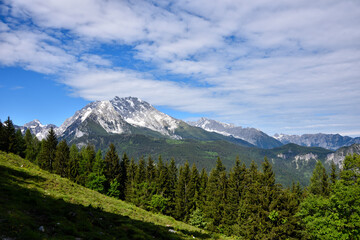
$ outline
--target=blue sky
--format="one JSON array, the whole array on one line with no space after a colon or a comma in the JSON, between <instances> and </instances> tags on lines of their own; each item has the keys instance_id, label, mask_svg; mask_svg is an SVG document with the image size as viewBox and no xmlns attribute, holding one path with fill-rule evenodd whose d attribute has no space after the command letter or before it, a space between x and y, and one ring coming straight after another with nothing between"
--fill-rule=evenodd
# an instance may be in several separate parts
<instances>
[{"instance_id":1,"label":"blue sky","mask_svg":"<svg viewBox=\"0 0 360 240\"><path fill-rule=\"evenodd\" d=\"M147 101L165 113L184 120L193 120L203 116L245 127L255 127L271 135L275 133L299 134L308 133L339 133L343 135L360 136L360 2L356 0L284 1L246 0L209 1L205 0L177 1L61 0L5 0L0 2L0 118L3 122L9 115L15 123L21 125L36 118L45 124L52 123L59 125L90 101L110 99L114 97L135 96Z\"/></svg>"}]
</instances>

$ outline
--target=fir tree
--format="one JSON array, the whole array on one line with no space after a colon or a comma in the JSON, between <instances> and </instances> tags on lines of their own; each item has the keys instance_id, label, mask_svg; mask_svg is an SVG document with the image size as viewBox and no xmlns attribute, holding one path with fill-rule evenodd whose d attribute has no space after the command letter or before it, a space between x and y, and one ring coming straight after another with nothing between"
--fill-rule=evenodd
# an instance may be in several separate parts
<instances>
[{"instance_id":1,"label":"fir tree","mask_svg":"<svg viewBox=\"0 0 360 240\"><path fill-rule=\"evenodd\" d=\"M206 193L206 202L204 212L207 218L210 222L208 226L210 230L214 231L218 230L218 228L222 221L224 210L226 197L227 179L225 168L222 163L221 159L218 157L217 161L216 166L210 173L207 186Z\"/></svg>"},{"instance_id":2,"label":"fir tree","mask_svg":"<svg viewBox=\"0 0 360 240\"><path fill-rule=\"evenodd\" d=\"M337 179L336 166L334 162L332 160L331 164L331 168L330 181L331 185L334 186L334 183L335 185Z\"/></svg>"},{"instance_id":3,"label":"fir tree","mask_svg":"<svg viewBox=\"0 0 360 240\"><path fill-rule=\"evenodd\" d=\"M34 136L32 135L29 129L27 129L24 137L26 149L25 150L25 158L33 162L34 161L35 161L38 154L40 150L40 143L38 139Z\"/></svg>"},{"instance_id":4,"label":"fir tree","mask_svg":"<svg viewBox=\"0 0 360 240\"><path fill-rule=\"evenodd\" d=\"M142 156L139 161L135 176L135 183L138 184L145 182L146 178L146 174L145 161Z\"/></svg>"},{"instance_id":5,"label":"fir tree","mask_svg":"<svg viewBox=\"0 0 360 240\"><path fill-rule=\"evenodd\" d=\"M146 170L146 180L150 183L154 182L156 177L156 170L155 165L153 160L150 155L148 158L148 160Z\"/></svg>"},{"instance_id":6,"label":"fir tree","mask_svg":"<svg viewBox=\"0 0 360 240\"><path fill-rule=\"evenodd\" d=\"M5 139L4 127L0 119L0 151L4 151L6 150L5 147L5 142L4 137Z\"/></svg>"},{"instance_id":7,"label":"fir tree","mask_svg":"<svg viewBox=\"0 0 360 240\"><path fill-rule=\"evenodd\" d=\"M8 119L4 122L3 133L3 150L7 152L16 153L16 141L15 128L11 119L8 116Z\"/></svg>"},{"instance_id":8,"label":"fir tree","mask_svg":"<svg viewBox=\"0 0 360 240\"><path fill-rule=\"evenodd\" d=\"M38 162L40 167L51 172L53 171L53 164L56 154L56 149L58 142L54 131L53 128L51 128L45 140L42 141L41 148L38 158Z\"/></svg>"},{"instance_id":9,"label":"fir tree","mask_svg":"<svg viewBox=\"0 0 360 240\"><path fill-rule=\"evenodd\" d=\"M310 180L309 192L312 194L317 195L319 195L328 196L329 192L329 186L328 179L325 168L321 162L322 161L317 161L313 174Z\"/></svg>"},{"instance_id":10,"label":"fir tree","mask_svg":"<svg viewBox=\"0 0 360 240\"><path fill-rule=\"evenodd\" d=\"M190 215L193 211L199 207L198 204L199 193L200 185L199 173L197 169L195 164L192 165L190 180L189 179L188 190L188 211Z\"/></svg>"},{"instance_id":11,"label":"fir tree","mask_svg":"<svg viewBox=\"0 0 360 240\"><path fill-rule=\"evenodd\" d=\"M104 159L103 159L101 150L98 150L96 154L94 163L93 165L92 172L97 174L98 175L103 175L105 167L105 164Z\"/></svg>"},{"instance_id":12,"label":"fir tree","mask_svg":"<svg viewBox=\"0 0 360 240\"><path fill-rule=\"evenodd\" d=\"M75 144L73 144L70 149L69 155L68 170L67 168L69 179L75 182L79 182L79 166L80 158L79 154L78 149Z\"/></svg>"},{"instance_id":13,"label":"fir tree","mask_svg":"<svg viewBox=\"0 0 360 240\"><path fill-rule=\"evenodd\" d=\"M186 161L185 165L180 167L179 179L178 180L175 193L175 216L176 218L182 220L186 220L188 216L189 217L190 213L189 196L189 183L191 175L191 174L188 162Z\"/></svg>"},{"instance_id":14,"label":"fir tree","mask_svg":"<svg viewBox=\"0 0 360 240\"><path fill-rule=\"evenodd\" d=\"M55 157L53 165L54 171L57 175L58 174L63 177L69 177L68 174L68 167L69 157L70 151L68 146L66 142L66 140L62 140L57 146Z\"/></svg>"},{"instance_id":15,"label":"fir tree","mask_svg":"<svg viewBox=\"0 0 360 240\"><path fill-rule=\"evenodd\" d=\"M157 173L157 181L156 179L157 185L157 194L164 196L166 198L168 197L169 193L169 189L170 181L168 173L168 168L163 162L161 156L159 156L159 158L156 171Z\"/></svg>"},{"instance_id":16,"label":"fir tree","mask_svg":"<svg viewBox=\"0 0 360 240\"><path fill-rule=\"evenodd\" d=\"M137 166L133 158L132 158L129 165L128 171L128 179L126 189L126 193L125 195L126 201L130 202L134 202L133 201L135 190L135 184L136 186L135 178L137 170Z\"/></svg>"},{"instance_id":17,"label":"fir tree","mask_svg":"<svg viewBox=\"0 0 360 240\"><path fill-rule=\"evenodd\" d=\"M130 165L129 160L126 153L124 153L120 163L120 171L119 176L120 190L119 188L120 193L119 195L120 199L125 200L127 190L126 192L126 190L128 179L128 173L129 163Z\"/></svg>"},{"instance_id":18,"label":"fir tree","mask_svg":"<svg viewBox=\"0 0 360 240\"><path fill-rule=\"evenodd\" d=\"M115 145L111 143L107 152L105 156L105 169L104 173L109 184L110 183L114 181L114 179L119 179L120 167L120 161L117 151L116 153ZM119 184L118 181L117 184Z\"/></svg>"},{"instance_id":19,"label":"fir tree","mask_svg":"<svg viewBox=\"0 0 360 240\"><path fill-rule=\"evenodd\" d=\"M175 216L175 198L176 200L175 192L177 184L178 172L178 170L175 163L175 160L172 158L167 168L168 176L168 190L169 192L166 197L169 199L166 211L166 213L172 216Z\"/></svg>"},{"instance_id":20,"label":"fir tree","mask_svg":"<svg viewBox=\"0 0 360 240\"><path fill-rule=\"evenodd\" d=\"M23 136L20 129L18 129L15 134L15 142L14 153L24 158L25 156L26 144Z\"/></svg>"}]
</instances>

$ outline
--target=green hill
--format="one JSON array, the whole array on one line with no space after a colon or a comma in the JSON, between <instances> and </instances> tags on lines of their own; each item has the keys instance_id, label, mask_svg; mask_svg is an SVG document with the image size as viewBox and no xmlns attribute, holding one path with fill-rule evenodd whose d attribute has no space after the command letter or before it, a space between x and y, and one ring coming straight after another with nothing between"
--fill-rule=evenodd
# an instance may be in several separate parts
<instances>
[{"instance_id":1,"label":"green hill","mask_svg":"<svg viewBox=\"0 0 360 240\"><path fill-rule=\"evenodd\" d=\"M68 180L42 170L34 164L15 155L5 153L0 151L0 235L2 239L8 238L25 239L195 239L225 239L225 237L211 234L197 228L175 220L170 217L149 212L119 200L101 194L76 184Z\"/></svg>"}]
</instances>

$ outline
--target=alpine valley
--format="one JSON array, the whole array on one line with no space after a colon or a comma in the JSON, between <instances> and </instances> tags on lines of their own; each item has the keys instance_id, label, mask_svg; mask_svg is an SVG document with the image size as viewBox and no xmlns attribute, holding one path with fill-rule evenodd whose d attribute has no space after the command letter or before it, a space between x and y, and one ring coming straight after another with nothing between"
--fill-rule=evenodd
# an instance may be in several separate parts
<instances>
[{"instance_id":1,"label":"alpine valley","mask_svg":"<svg viewBox=\"0 0 360 240\"><path fill-rule=\"evenodd\" d=\"M100 149L105 152L110 143L114 143L119 154L125 153L136 160L141 157L150 155L154 157L161 156L163 160L168 160L173 157L178 165L187 161L191 164L195 163L198 168L213 169L219 156L228 170L232 167L238 156L248 167L253 159L259 166L265 157L271 160L278 183L288 186L293 182L299 181L301 185L307 185L317 160L322 161L328 170L333 160L339 167L347 153L360 153L360 138L343 137L339 135L330 135L322 134L303 140L304 136L298 136L276 135L272 137L259 130L252 128L243 128L209 119L203 118L196 122L186 122L172 117L155 109L152 105L135 97L122 98L116 97L109 101L99 101L91 102L68 119L59 127L52 125L42 125L38 119L19 127L23 131L28 129L41 140L45 138L49 129L53 127L59 139L64 139L70 144L75 144L80 148L88 144L94 145L96 149Z\"/></svg>"}]
</instances>

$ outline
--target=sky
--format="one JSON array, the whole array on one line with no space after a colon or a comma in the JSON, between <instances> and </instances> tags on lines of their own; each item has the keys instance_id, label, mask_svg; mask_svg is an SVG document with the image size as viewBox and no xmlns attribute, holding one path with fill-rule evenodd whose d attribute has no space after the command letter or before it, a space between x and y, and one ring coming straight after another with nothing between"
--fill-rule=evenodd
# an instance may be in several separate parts
<instances>
[{"instance_id":1,"label":"sky","mask_svg":"<svg viewBox=\"0 0 360 240\"><path fill-rule=\"evenodd\" d=\"M222 0L216 1L200 0L158 1L126 0L0 0L0 120L5 121L9 115L17 126L38 118L43 124L53 123L59 126L62 122L91 101L111 99L115 96L123 97L132 96L147 101L158 109L174 117L185 120L195 120L202 116L240 126L257 128L270 135L277 133L294 134L317 133L337 133L350 136L360 136L360 0L354 0L285 0L272 1L264 0Z\"/></svg>"}]
</instances>

